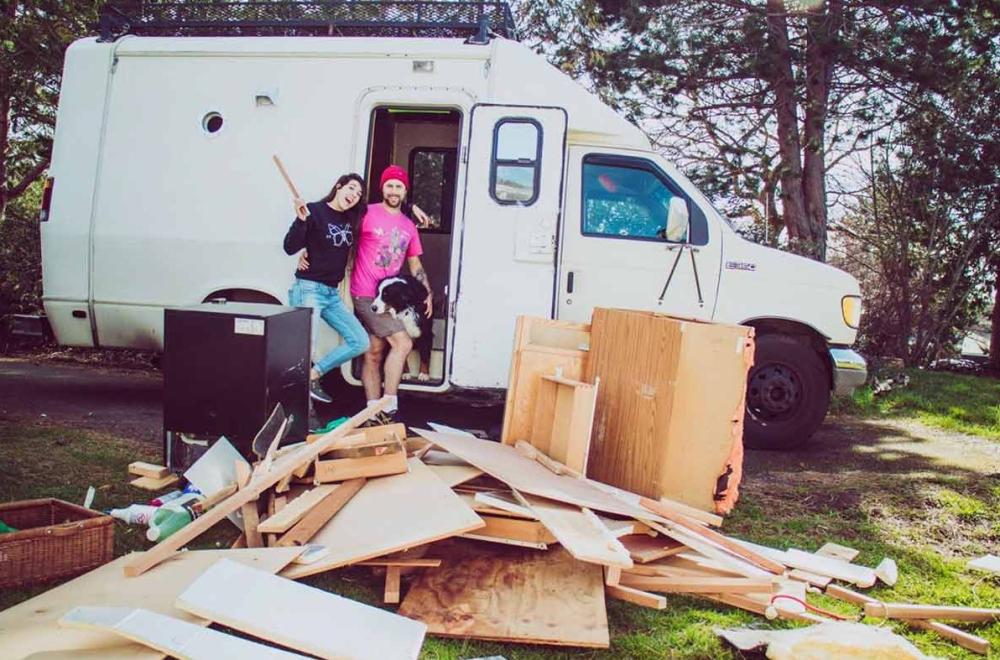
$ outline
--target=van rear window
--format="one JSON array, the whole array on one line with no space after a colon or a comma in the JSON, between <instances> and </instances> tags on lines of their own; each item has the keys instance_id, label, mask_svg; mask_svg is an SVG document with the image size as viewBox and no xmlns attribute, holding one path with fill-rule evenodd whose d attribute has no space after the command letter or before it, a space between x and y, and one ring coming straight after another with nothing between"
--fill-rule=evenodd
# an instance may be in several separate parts
<instances>
[{"instance_id":1,"label":"van rear window","mask_svg":"<svg viewBox=\"0 0 1000 660\"><path fill-rule=\"evenodd\" d=\"M537 200L539 192L539 178L542 131L540 126L535 120L528 118L504 118L499 121L494 129L493 150L491 164L490 192L494 200L501 204L517 204L529 206Z\"/></svg>"}]
</instances>

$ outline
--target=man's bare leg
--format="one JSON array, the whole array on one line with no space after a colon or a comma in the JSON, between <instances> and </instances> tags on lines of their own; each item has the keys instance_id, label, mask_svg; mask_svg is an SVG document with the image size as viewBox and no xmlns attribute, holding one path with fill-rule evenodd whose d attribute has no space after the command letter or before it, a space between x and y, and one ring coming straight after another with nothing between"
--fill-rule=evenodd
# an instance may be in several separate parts
<instances>
[{"instance_id":1,"label":"man's bare leg","mask_svg":"<svg viewBox=\"0 0 1000 660\"><path fill-rule=\"evenodd\" d=\"M397 393L406 359L412 349L413 343L409 335L404 331L399 331L386 338L390 349L385 359L384 374L385 395L394 397Z\"/></svg>"},{"instance_id":2,"label":"man's bare leg","mask_svg":"<svg viewBox=\"0 0 1000 660\"><path fill-rule=\"evenodd\" d=\"M370 349L364 353L361 377L367 401L373 401L382 397L382 381L381 366L385 350L385 340L374 335L370 335Z\"/></svg>"}]
</instances>

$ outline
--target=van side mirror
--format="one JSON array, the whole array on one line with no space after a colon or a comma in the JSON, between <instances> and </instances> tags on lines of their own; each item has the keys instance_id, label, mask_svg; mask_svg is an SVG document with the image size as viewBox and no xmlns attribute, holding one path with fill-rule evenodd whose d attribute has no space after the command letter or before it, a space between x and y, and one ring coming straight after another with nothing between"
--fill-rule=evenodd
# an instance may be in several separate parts
<instances>
[{"instance_id":1,"label":"van side mirror","mask_svg":"<svg viewBox=\"0 0 1000 660\"><path fill-rule=\"evenodd\" d=\"M661 237L668 242L681 243L686 243L688 239L689 219L689 213L686 200L682 197L678 196L674 196L670 200L667 216L666 226L662 233Z\"/></svg>"}]
</instances>

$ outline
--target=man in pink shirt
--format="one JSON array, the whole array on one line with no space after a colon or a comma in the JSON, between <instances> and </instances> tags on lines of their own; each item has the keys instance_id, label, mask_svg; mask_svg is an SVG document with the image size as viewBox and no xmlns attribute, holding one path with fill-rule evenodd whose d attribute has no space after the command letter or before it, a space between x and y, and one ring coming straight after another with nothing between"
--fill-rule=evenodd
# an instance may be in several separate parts
<instances>
[{"instance_id":1,"label":"man in pink shirt","mask_svg":"<svg viewBox=\"0 0 1000 660\"><path fill-rule=\"evenodd\" d=\"M400 320L387 313L375 314L370 309L377 292L377 285L383 279L398 275L405 262L413 276L427 288L426 313L430 315L432 307L431 286L420 259L422 248L416 226L401 210L410 183L406 169L390 164L381 174L382 203L370 206L361 221L350 285L355 312L370 334L370 347L364 356L361 378L369 405L383 396L383 360L384 364L384 394L391 398L383 413L373 420L378 424L393 423L398 408L397 393L406 359L413 345Z\"/></svg>"}]
</instances>

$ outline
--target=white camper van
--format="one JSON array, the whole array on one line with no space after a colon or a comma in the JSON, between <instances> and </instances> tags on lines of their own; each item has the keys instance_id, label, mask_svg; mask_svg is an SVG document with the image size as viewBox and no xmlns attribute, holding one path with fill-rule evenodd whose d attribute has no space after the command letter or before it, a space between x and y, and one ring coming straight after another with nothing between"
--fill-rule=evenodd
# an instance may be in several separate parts
<instances>
[{"instance_id":1,"label":"white camper van","mask_svg":"<svg viewBox=\"0 0 1000 660\"><path fill-rule=\"evenodd\" d=\"M685 176L653 150L646 135L510 35L509 12L503 3L385 3L387 5L448 6L452 17L438 18L430 37L320 36L363 33L356 21L275 22L273 35L230 21L198 30L145 14L128 17L127 34L81 39L67 51L50 175L51 203L43 214L42 235L45 310L58 342L65 345L162 349L163 308L219 299L285 303L297 260L284 254L280 243L293 215L289 195L271 160L278 153L304 197L318 200L341 173L358 171L370 181L390 162L410 169L414 201L434 218L423 233L424 262L435 290L434 356L430 381L406 380L403 388L441 393L501 392L506 385L516 315L588 321L594 306L633 308L755 326L758 358L748 384L747 441L754 446L786 447L805 441L823 419L832 392L845 393L865 380L865 362L851 350L860 316L859 285L850 275L831 267L743 240ZM389 22L391 33L423 34L420 21ZM485 30L484 14L504 17ZM358 384L350 365L344 365L345 380ZM460 21L460 6L479 14ZM374 3L299 3L311 5L370 5Z\"/></svg>"}]
</instances>

